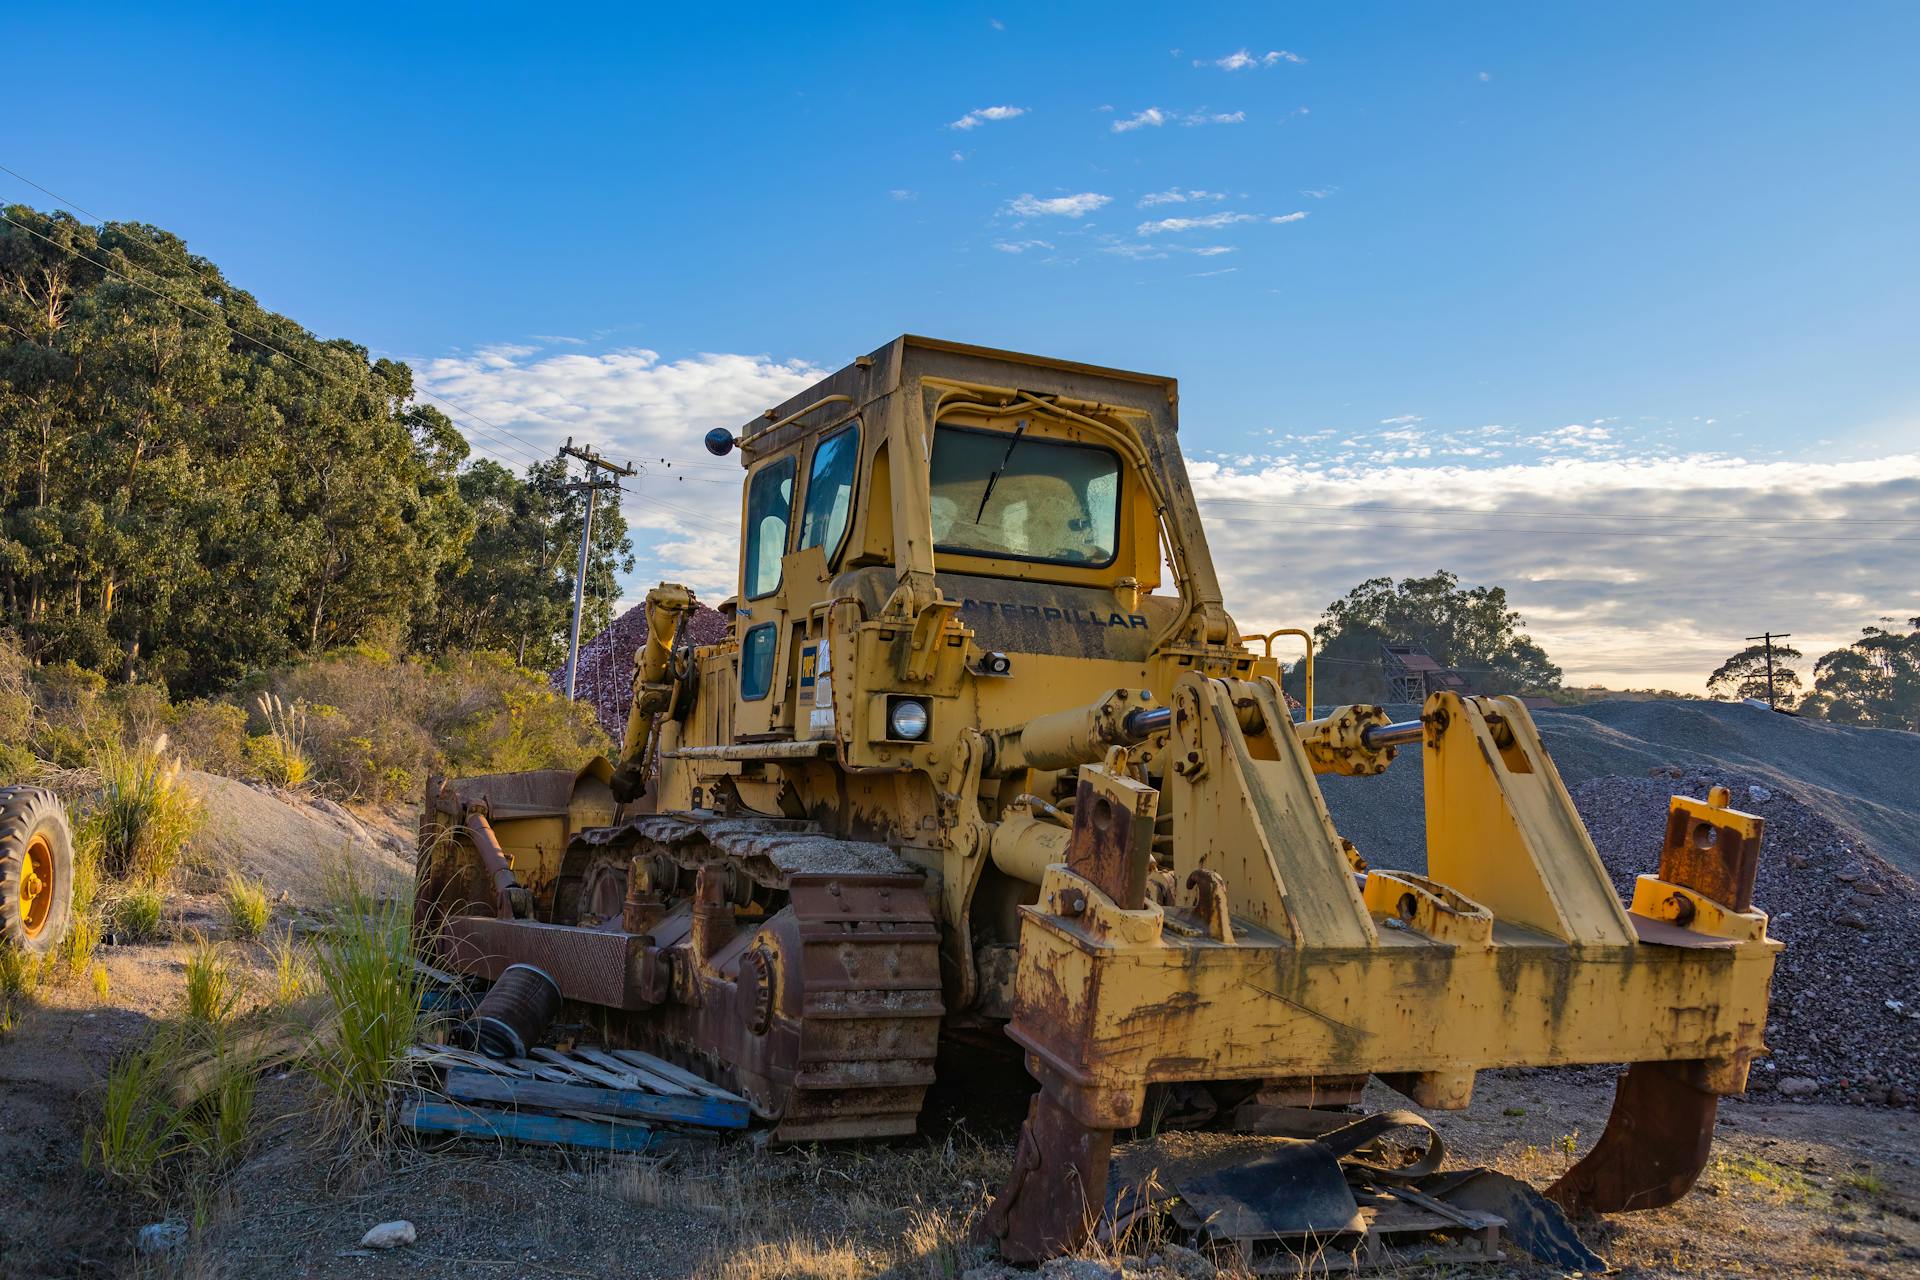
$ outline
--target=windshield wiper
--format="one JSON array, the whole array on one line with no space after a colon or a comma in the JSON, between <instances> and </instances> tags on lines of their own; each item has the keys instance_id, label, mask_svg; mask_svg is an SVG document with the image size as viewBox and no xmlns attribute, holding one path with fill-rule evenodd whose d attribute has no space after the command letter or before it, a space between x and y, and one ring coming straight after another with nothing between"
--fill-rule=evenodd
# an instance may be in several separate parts
<instances>
[{"instance_id":1,"label":"windshield wiper","mask_svg":"<svg viewBox=\"0 0 1920 1280\"><path fill-rule=\"evenodd\" d=\"M1006 468L1028 425L1028 419L1019 419L1017 423L1008 447L1001 461L989 478L973 522L978 525L997 481Z\"/></svg>"}]
</instances>

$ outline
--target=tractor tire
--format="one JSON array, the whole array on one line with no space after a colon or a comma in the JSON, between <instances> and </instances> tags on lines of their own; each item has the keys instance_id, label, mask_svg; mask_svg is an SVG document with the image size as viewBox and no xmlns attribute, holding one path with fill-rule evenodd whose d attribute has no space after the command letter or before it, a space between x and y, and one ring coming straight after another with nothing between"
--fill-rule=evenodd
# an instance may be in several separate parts
<instances>
[{"instance_id":1,"label":"tractor tire","mask_svg":"<svg viewBox=\"0 0 1920 1280\"><path fill-rule=\"evenodd\" d=\"M61 941L70 925L72 881L72 842L66 812L58 797L41 787L17 786L0 789L0 943L38 954L50 953Z\"/></svg>"}]
</instances>

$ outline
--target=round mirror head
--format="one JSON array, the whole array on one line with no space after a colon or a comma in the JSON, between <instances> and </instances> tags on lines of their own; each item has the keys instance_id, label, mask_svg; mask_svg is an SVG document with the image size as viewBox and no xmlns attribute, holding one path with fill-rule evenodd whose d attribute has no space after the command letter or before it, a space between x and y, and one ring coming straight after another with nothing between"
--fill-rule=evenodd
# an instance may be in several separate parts
<instances>
[{"instance_id":1,"label":"round mirror head","mask_svg":"<svg viewBox=\"0 0 1920 1280\"><path fill-rule=\"evenodd\" d=\"M708 432L703 439L707 450L716 457L726 457L733 449L736 442L732 433L724 427L717 427Z\"/></svg>"}]
</instances>

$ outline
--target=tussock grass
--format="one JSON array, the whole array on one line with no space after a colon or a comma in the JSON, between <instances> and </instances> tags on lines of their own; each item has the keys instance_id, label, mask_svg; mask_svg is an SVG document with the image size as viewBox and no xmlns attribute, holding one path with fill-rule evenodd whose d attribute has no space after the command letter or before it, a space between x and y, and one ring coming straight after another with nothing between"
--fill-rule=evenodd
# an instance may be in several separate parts
<instances>
[{"instance_id":1,"label":"tussock grass","mask_svg":"<svg viewBox=\"0 0 1920 1280\"><path fill-rule=\"evenodd\" d=\"M70 973L78 974L88 970L104 932L101 907L101 842L96 823L83 819L74 829L71 846L70 927L57 950L60 959Z\"/></svg>"},{"instance_id":2,"label":"tussock grass","mask_svg":"<svg viewBox=\"0 0 1920 1280\"><path fill-rule=\"evenodd\" d=\"M217 1176L243 1156L254 1137L258 1067L230 1023L168 1023L111 1067L102 1093L99 1119L86 1131L84 1162L158 1204L186 1196L201 1207ZM175 1097L179 1081L210 1065L211 1075L202 1094L183 1106Z\"/></svg>"},{"instance_id":3,"label":"tussock grass","mask_svg":"<svg viewBox=\"0 0 1920 1280\"><path fill-rule=\"evenodd\" d=\"M102 866L107 874L121 879L134 878L153 884L162 883L185 857L189 843L205 819L200 801L180 782L181 762L167 754L167 740L163 733L147 744L129 748L110 742L98 754L102 786L90 819L98 824Z\"/></svg>"},{"instance_id":4,"label":"tussock grass","mask_svg":"<svg viewBox=\"0 0 1920 1280\"><path fill-rule=\"evenodd\" d=\"M185 990L186 1016L192 1022L205 1025L217 1025L227 1022L235 1012L244 993L244 978L230 957L216 944L200 937L186 963L186 983Z\"/></svg>"},{"instance_id":5,"label":"tussock grass","mask_svg":"<svg viewBox=\"0 0 1920 1280\"><path fill-rule=\"evenodd\" d=\"M150 884L136 884L127 887L113 902L111 916L115 930L127 941L149 941L158 938L162 932L162 921L165 910L165 900L158 888Z\"/></svg>"},{"instance_id":6,"label":"tussock grass","mask_svg":"<svg viewBox=\"0 0 1920 1280\"><path fill-rule=\"evenodd\" d=\"M243 940L254 940L263 936L271 917L271 909L265 883L229 870L222 891L222 901L231 937Z\"/></svg>"},{"instance_id":7,"label":"tussock grass","mask_svg":"<svg viewBox=\"0 0 1920 1280\"><path fill-rule=\"evenodd\" d=\"M273 968L270 993L273 1004L280 1007L292 1006L313 991L315 976L310 953L294 940L290 930L268 945Z\"/></svg>"},{"instance_id":8,"label":"tussock grass","mask_svg":"<svg viewBox=\"0 0 1920 1280\"><path fill-rule=\"evenodd\" d=\"M422 1010L423 980L411 967L411 901L378 901L362 887L350 867L336 868L329 894L336 926L314 950L314 968L334 1019L332 1044L314 1054L308 1066L326 1090L328 1126L350 1145L376 1145L390 1137L389 1100L394 1087L412 1079L405 1052L422 1037L430 1019Z\"/></svg>"},{"instance_id":9,"label":"tussock grass","mask_svg":"<svg viewBox=\"0 0 1920 1280\"><path fill-rule=\"evenodd\" d=\"M0 996L10 1000L33 996L40 987L47 967L44 958L38 954L0 944Z\"/></svg>"},{"instance_id":10,"label":"tussock grass","mask_svg":"<svg viewBox=\"0 0 1920 1280\"><path fill-rule=\"evenodd\" d=\"M111 990L111 981L107 970L103 965L96 963L91 966L90 973L91 984L96 997L99 1001L104 1002L109 998Z\"/></svg>"}]
</instances>

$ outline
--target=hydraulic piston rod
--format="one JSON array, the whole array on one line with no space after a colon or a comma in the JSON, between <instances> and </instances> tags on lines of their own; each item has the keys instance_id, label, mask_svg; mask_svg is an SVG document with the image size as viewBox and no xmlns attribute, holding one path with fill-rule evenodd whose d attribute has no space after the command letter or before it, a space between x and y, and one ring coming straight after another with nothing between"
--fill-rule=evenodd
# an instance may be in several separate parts
<instances>
[{"instance_id":1,"label":"hydraulic piston rod","mask_svg":"<svg viewBox=\"0 0 1920 1280\"><path fill-rule=\"evenodd\" d=\"M1371 751L1420 742L1424 732L1424 724L1419 719L1382 725L1369 725L1361 733L1362 744Z\"/></svg>"}]
</instances>

